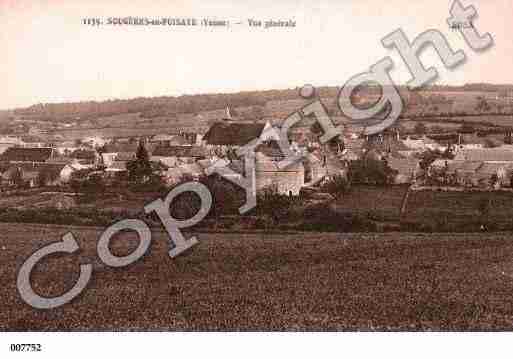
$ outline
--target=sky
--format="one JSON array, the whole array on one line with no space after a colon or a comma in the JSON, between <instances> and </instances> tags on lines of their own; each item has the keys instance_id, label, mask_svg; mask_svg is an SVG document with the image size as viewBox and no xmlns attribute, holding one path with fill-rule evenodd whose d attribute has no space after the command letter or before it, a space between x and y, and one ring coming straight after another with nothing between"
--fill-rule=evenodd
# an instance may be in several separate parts
<instances>
[{"instance_id":1,"label":"sky","mask_svg":"<svg viewBox=\"0 0 513 359\"><path fill-rule=\"evenodd\" d=\"M435 65L440 73L438 84L461 84L473 82L513 83L513 0L462 0L463 5L474 5L480 17L473 23L480 33L490 32L494 39L494 46L485 52L475 53L468 47L459 33L450 29L446 22L452 0L428 0L422 1L400 0L230 0L189 1L47 0L0 0L0 109L28 106L33 104L125 98L292 88L308 83L318 86L341 86L351 77L364 71L387 55L396 63L391 75L396 84L403 84L411 78L397 51L383 48L379 40L400 27L411 40L426 29L437 29L445 35L454 50L462 49L467 54L467 62L454 70L446 70L432 49L427 49L421 56L427 66ZM90 26L82 24L83 18L101 18L105 23L108 17L178 17L231 21L228 27L119 26L112 25ZM297 26L291 28L252 28L247 25L249 19L262 20L293 20Z\"/></svg>"}]
</instances>

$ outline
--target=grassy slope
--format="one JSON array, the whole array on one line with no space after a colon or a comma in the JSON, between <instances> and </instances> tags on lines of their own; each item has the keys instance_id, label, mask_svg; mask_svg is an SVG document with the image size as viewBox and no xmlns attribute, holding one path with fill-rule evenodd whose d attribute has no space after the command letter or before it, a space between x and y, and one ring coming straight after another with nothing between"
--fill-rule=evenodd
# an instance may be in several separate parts
<instances>
[{"instance_id":1,"label":"grassy slope","mask_svg":"<svg viewBox=\"0 0 513 359\"><path fill-rule=\"evenodd\" d=\"M50 311L36 311L22 302L15 289L16 271L30 254L42 245L55 241L70 228L30 225L0 224L2 250L0 271L3 287L1 291L0 330L272 330L477 329L513 329L513 245L510 234L458 234L436 235L396 234L318 234L276 235L199 234L200 244L187 254L171 260L167 255L167 244L163 234L154 235L151 249L144 259L126 268L115 269L103 266L96 257L95 246L100 232L95 229L72 228L82 248L81 256L53 257L40 264L33 276L37 290L46 295L55 295L62 292L76 280L78 263L94 262L95 272L87 289L72 303ZM117 255L127 254L137 243L133 235L125 234L122 240L113 241L113 249Z\"/></svg>"},{"instance_id":2,"label":"grassy slope","mask_svg":"<svg viewBox=\"0 0 513 359\"><path fill-rule=\"evenodd\" d=\"M507 192L453 192L427 191L413 191L408 198L404 220L427 223L439 220L443 217L448 223L460 223L474 221L479 218L485 220L479 213L480 202L490 200L490 208L487 219L499 223L507 223L513 221L513 209L511 205L513 198L513 193ZM371 213L375 219L394 222L399 220L399 213L403 197L407 188L406 186L375 187L371 186L353 186L352 191L338 201L334 208L342 212L359 212L364 215Z\"/></svg>"}]
</instances>

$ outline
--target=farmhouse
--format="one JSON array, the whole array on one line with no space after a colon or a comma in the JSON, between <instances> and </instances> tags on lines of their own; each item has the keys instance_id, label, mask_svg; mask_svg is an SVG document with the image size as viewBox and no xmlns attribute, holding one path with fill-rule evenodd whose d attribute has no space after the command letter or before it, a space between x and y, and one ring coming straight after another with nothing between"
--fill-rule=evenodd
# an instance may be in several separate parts
<instances>
[{"instance_id":1,"label":"farmhouse","mask_svg":"<svg viewBox=\"0 0 513 359\"><path fill-rule=\"evenodd\" d=\"M111 177L113 177L120 174L129 172L128 171L126 165L127 161L113 161L105 170L106 174Z\"/></svg>"},{"instance_id":2,"label":"farmhouse","mask_svg":"<svg viewBox=\"0 0 513 359\"><path fill-rule=\"evenodd\" d=\"M237 148L245 145L251 141L263 137L261 137L265 130L271 127L271 123L254 123L232 122L230 119L222 122L217 122L212 125L204 136L203 141L206 146L214 146L224 148L230 147Z\"/></svg>"},{"instance_id":3,"label":"farmhouse","mask_svg":"<svg viewBox=\"0 0 513 359\"><path fill-rule=\"evenodd\" d=\"M82 143L86 144L94 148L98 148L105 145L107 142L108 141L98 136L90 136L92 137L87 137L82 140Z\"/></svg>"},{"instance_id":4,"label":"farmhouse","mask_svg":"<svg viewBox=\"0 0 513 359\"><path fill-rule=\"evenodd\" d=\"M326 154L322 154L320 150L318 150L314 153L308 153L303 156L300 161L302 163L304 170L304 184L311 185L317 183L328 174L328 167L329 167ZM277 142L275 141L266 141L256 148L255 152L261 154L260 159L277 163L285 159L285 157Z\"/></svg>"},{"instance_id":5,"label":"farmhouse","mask_svg":"<svg viewBox=\"0 0 513 359\"><path fill-rule=\"evenodd\" d=\"M256 187L257 191L265 188L272 187L276 189L279 193L291 195L298 195L300 190L305 184L305 170L303 165L300 161L283 168L279 168L278 163L260 152L255 152L255 165Z\"/></svg>"},{"instance_id":6,"label":"farmhouse","mask_svg":"<svg viewBox=\"0 0 513 359\"><path fill-rule=\"evenodd\" d=\"M101 155L103 163L106 167L110 167L115 161L120 162L126 162L135 158L139 143L114 143L105 145L101 152ZM155 149L156 145L151 143L149 144L145 144L145 147L150 157L152 152Z\"/></svg>"},{"instance_id":7,"label":"farmhouse","mask_svg":"<svg viewBox=\"0 0 513 359\"><path fill-rule=\"evenodd\" d=\"M116 143L107 144L103 147L101 155L103 163L106 167L110 167L116 159L120 153L128 153L133 154L134 158L139 145L136 143L122 143L124 144ZM126 154L121 156L127 156Z\"/></svg>"},{"instance_id":8,"label":"farmhouse","mask_svg":"<svg viewBox=\"0 0 513 359\"><path fill-rule=\"evenodd\" d=\"M207 158L208 156L207 150L203 147L197 146L160 146L155 149L152 154L149 160L156 162L160 162L170 167L174 167L180 164L185 163L193 163L199 160Z\"/></svg>"},{"instance_id":9,"label":"farmhouse","mask_svg":"<svg viewBox=\"0 0 513 359\"><path fill-rule=\"evenodd\" d=\"M78 145L73 141L60 141L55 147L57 151L60 155L68 155L75 151L79 150L80 149L84 147L80 146L76 146Z\"/></svg>"},{"instance_id":10,"label":"farmhouse","mask_svg":"<svg viewBox=\"0 0 513 359\"><path fill-rule=\"evenodd\" d=\"M20 163L11 165L2 175L1 177L3 185L27 185L28 187L47 186L57 185L68 182L72 174L77 169L67 164L43 163Z\"/></svg>"},{"instance_id":11,"label":"farmhouse","mask_svg":"<svg viewBox=\"0 0 513 359\"><path fill-rule=\"evenodd\" d=\"M170 168L163 174L163 178L164 182L168 185L173 185L179 183L183 180L188 179L198 180L205 172L205 167L198 163L189 163L187 164L183 164L176 167Z\"/></svg>"},{"instance_id":12,"label":"farmhouse","mask_svg":"<svg viewBox=\"0 0 513 359\"><path fill-rule=\"evenodd\" d=\"M98 163L99 161L99 156L97 152L93 150L79 149L76 150L69 155L70 157L71 158L75 160L79 163L85 165L94 165Z\"/></svg>"},{"instance_id":13,"label":"farmhouse","mask_svg":"<svg viewBox=\"0 0 513 359\"><path fill-rule=\"evenodd\" d=\"M282 194L291 195L298 195L300 190L305 184L305 169L303 163L300 161L284 168L280 168L277 161L261 152L255 152L255 183L257 192L267 188L273 188ZM245 172L244 157L244 160L233 160L227 166L236 173L230 177L237 177L248 176ZM229 174L227 178L231 176Z\"/></svg>"},{"instance_id":14,"label":"farmhouse","mask_svg":"<svg viewBox=\"0 0 513 359\"><path fill-rule=\"evenodd\" d=\"M190 145L190 142L186 140L183 136L175 135L159 134L152 137L151 140L152 143L155 143L160 146L183 146Z\"/></svg>"},{"instance_id":15,"label":"farmhouse","mask_svg":"<svg viewBox=\"0 0 513 359\"><path fill-rule=\"evenodd\" d=\"M57 156L56 151L52 148L48 147L34 148L10 147L0 156L0 161L12 163L44 163L48 161L52 158Z\"/></svg>"}]
</instances>

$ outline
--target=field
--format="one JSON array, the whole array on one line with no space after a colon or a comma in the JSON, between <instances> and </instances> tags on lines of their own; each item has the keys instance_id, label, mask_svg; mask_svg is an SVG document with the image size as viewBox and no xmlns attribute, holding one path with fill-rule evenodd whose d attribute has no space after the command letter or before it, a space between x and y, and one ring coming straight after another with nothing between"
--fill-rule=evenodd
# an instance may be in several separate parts
<instances>
[{"instance_id":1,"label":"field","mask_svg":"<svg viewBox=\"0 0 513 359\"><path fill-rule=\"evenodd\" d=\"M513 208L511 204L513 200L513 193L500 191L484 192L438 191L424 190L410 192L402 220L436 226L437 230L455 229L469 231L477 231L482 223L492 222L497 228L510 228L513 221ZM385 187L363 186L353 186L352 190L338 201L334 206L337 211L342 212L360 213L381 222L399 222L401 204L407 188L406 186L389 186ZM484 203L488 204L486 216L480 210Z\"/></svg>"},{"instance_id":2,"label":"field","mask_svg":"<svg viewBox=\"0 0 513 359\"><path fill-rule=\"evenodd\" d=\"M163 233L154 234L150 250L143 259L125 268L113 269L102 264L95 253L95 246L100 234L100 229L32 225L0 224L1 276L3 287L1 293L0 330L341 330L513 330L513 243L510 233L481 234L413 234L397 233L375 234L198 234L200 243L190 251L174 259L169 259L167 240ZM82 294L67 305L48 311L35 310L21 301L15 286L17 271L25 259L38 248L55 241L70 229L74 233L81 247L80 255L55 255L39 263L32 275L35 290L45 296L59 295L71 287L78 277L78 263L91 263L95 266L92 280ZM111 247L116 255L126 255L138 245L135 236L126 232L114 240Z\"/></svg>"}]
</instances>

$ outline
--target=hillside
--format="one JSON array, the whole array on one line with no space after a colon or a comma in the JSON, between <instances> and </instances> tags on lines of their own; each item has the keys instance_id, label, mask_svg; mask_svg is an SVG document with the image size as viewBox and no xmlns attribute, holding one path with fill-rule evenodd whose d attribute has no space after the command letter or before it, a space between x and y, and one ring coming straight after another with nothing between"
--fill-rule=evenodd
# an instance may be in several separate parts
<instances>
[{"instance_id":1,"label":"hillside","mask_svg":"<svg viewBox=\"0 0 513 359\"><path fill-rule=\"evenodd\" d=\"M300 98L296 89L243 92L231 94L207 94L170 97L137 98L125 100L93 101L73 103L49 104L39 104L24 108L0 112L0 134L25 134L32 128L51 134L58 134L71 139L97 135L104 137L126 137L142 135L151 135L164 132L204 132L212 122L225 116L227 106L234 118L246 121L282 120L309 102ZM402 116L404 125L411 128L407 121L429 117L431 122L438 122L443 127L454 129L455 125L445 122L444 118L457 116L464 121L468 121L506 127L512 126L513 102L504 92L505 85L467 85L458 87L431 86L413 93L402 87L398 88L405 104ZM340 88L334 87L321 87L316 90L329 112L340 123L350 123L339 110L336 99ZM359 99L364 103L371 104L378 99L380 93L377 87L367 86L358 90Z\"/></svg>"}]
</instances>

